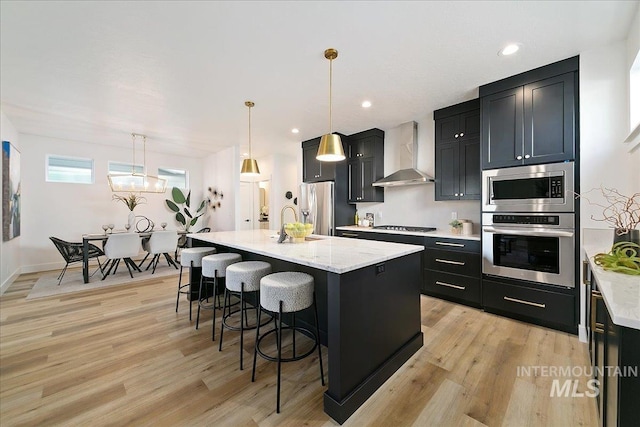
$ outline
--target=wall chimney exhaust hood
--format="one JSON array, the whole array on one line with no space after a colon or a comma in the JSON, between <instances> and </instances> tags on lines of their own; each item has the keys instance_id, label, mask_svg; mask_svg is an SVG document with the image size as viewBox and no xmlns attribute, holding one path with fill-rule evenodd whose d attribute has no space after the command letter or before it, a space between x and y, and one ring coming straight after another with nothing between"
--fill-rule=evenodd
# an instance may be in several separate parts
<instances>
[{"instance_id":1,"label":"wall chimney exhaust hood","mask_svg":"<svg viewBox=\"0 0 640 427\"><path fill-rule=\"evenodd\" d=\"M422 172L417 169L417 123L411 121L385 132L385 150L393 149L399 160L399 170L375 182L371 185L380 187L401 186L432 183L436 181L433 178Z\"/></svg>"}]
</instances>

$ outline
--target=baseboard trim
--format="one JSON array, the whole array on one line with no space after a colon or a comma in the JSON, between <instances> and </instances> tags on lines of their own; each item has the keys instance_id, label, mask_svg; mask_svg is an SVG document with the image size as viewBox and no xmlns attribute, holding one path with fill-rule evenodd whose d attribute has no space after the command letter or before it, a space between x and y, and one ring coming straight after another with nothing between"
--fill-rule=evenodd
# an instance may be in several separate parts
<instances>
[{"instance_id":1,"label":"baseboard trim","mask_svg":"<svg viewBox=\"0 0 640 427\"><path fill-rule=\"evenodd\" d=\"M578 337L580 342L587 343L588 341L586 326L581 324L579 325L578 326Z\"/></svg>"},{"instance_id":2,"label":"baseboard trim","mask_svg":"<svg viewBox=\"0 0 640 427\"><path fill-rule=\"evenodd\" d=\"M14 281L18 278L21 273L20 272L20 268L17 268L0 286L0 296L4 294L5 292Z\"/></svg>"}]
</instances>

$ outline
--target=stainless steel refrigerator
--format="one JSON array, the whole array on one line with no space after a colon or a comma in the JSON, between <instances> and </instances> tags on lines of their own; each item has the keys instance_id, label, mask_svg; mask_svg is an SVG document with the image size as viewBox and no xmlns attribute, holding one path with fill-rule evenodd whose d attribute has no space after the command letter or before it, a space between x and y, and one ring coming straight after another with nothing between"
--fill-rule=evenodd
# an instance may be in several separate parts
<instances>
[{"instance_id":1,"label":"stainless steel refrigerator","mask_svg":"<svg viewBox=\"0 0 640 427\"><path fill-rule=\"evenodd\" d=\"M355 212L355 206L347 203L346 193L342 191L336 192L334 181L327 181L316 183L304 183L300 185L299 210L299 217L301 222L314 224L314 234L323 235L335 235L335 226L348 225L352 223Z\"/></svg>"}]
</instances>

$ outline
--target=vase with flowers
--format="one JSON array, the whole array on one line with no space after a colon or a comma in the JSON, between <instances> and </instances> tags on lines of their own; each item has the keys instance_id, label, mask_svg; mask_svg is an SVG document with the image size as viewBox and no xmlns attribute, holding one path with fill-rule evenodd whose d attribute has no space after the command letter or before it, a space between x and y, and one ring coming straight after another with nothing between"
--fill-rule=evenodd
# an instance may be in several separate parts
<instances>
[{"instance_id":1,"label":"vase with flowers","mask_svg":"<svg viewBox=\"0 0 640 427\"><path fill-rule=\"evenodd\" d=\"M606 222L614 228L613 244L626 241L640 244L640 232L637 228L640 223L640 192L627 196L621 193L616 189L612 188L600 187L575 196L585 199L590 205L602 207L602 215L591 215L592 220ZM599 202L592 201L593 197L587 199L586 195L597 190L604 200Z\"/></svg>"},{"instance_id":2,"label":"vase with flowers","mask_svg":"<svg viewBox=\"0 0 640 427\"><path fill-rule=\"evenodd\" d=\"M450 222L449 223L450 227L451 225L451 233L454 234L458 235L461 234L463 226L463 223L457 219Z\"/></svg>"},{"instance_id":3,"label":"vase with flowers","mask_svg":"<svg viewBox=\"0 0 640 427\"><path fill-rule=\"evenodd\" d=\"M130 193L125 196L115 194L112 196L112 200L119 201L125 204L130 211L128 216L127 227L126 227L129 232L133 232L135 229L135 215L134 210L137 205L141 204L146 202L146 198L143 197L134 193Z\"/></svg>"}]
</instances>

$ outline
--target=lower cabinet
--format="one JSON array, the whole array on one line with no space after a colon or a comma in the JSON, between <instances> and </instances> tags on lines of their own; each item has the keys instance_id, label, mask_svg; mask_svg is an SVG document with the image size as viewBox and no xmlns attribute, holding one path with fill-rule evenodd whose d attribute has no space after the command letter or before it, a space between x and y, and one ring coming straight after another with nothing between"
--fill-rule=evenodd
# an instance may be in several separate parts
<instances>
[{"instance_id":1,"label":"lower cabinet","mask_svg":"<svg viewBox=\"0 0 640 427\"><path fill-rule=\"evenodd\" d=\"M524 286L515 284L496 281L486 277L482 280L483 286L483 305L486 311L495 313L564 331L574 333L576 328L575 317L575 294L551 290L541 285Z\"/></svg>"},{"instance_id":2,"label":"lower cabinet","mask_svg":"<svg viewBox=\"0 0 640 427\"><path fill-rule=\"evenodd\" d=\"M430 238L425 238L424 264L425 268L424 272L423 293L449 300L479 307L481 303L481 247L479 241L445 238Z\"/></svg>"},{"instance_id":3,"label":"lower cabinet","mask_svg":"<svg viewBox=\"0 0 640 427\"><path fill-rule=\"evenodd\" d=\"M617 325L613 322L598 288L598 282L592 276L590 283L586 283L591 295L587 309L589 344L594 379L598 388L596 398L600 421L600 425L604 427L622 427L638 425L638 396L640 396L640 379L638 370L640 365L640 330Z\"/></svg>"}]
</instances>

